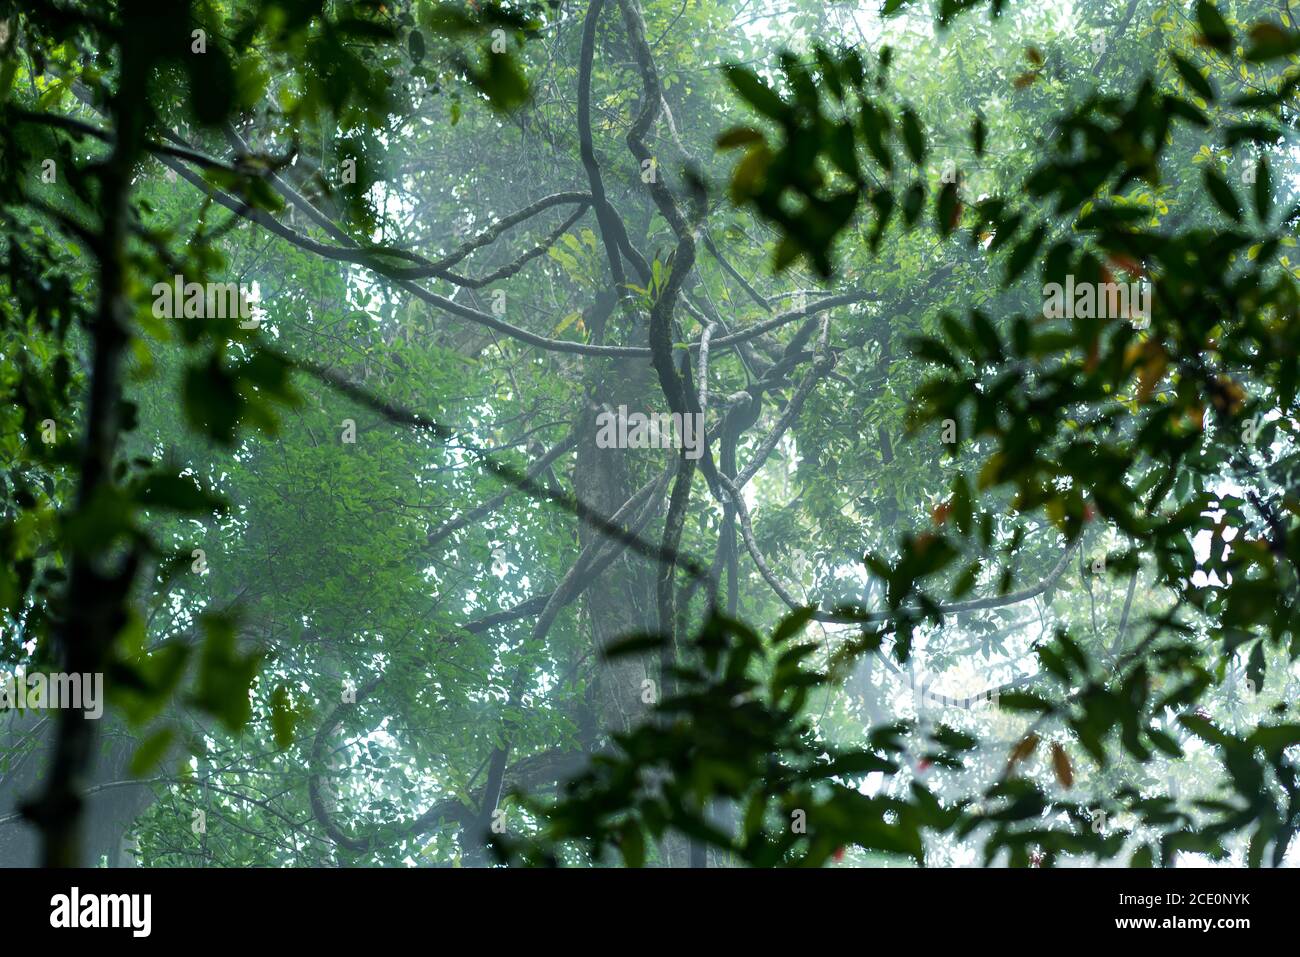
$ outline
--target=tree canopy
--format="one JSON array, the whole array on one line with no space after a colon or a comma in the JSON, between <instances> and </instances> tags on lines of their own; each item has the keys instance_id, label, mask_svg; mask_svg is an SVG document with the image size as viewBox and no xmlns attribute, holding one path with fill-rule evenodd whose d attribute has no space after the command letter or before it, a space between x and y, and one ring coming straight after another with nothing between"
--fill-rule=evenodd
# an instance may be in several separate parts
<instances>
[{"instance_id":1,"label":"tree canopy","mask_svg":"<svg viewBox=\"0 0 1300 957\"><path fill-rule=\"evenodd\" d=\"M794 865L1295 863L1300 814L1300 477L1297 115L1300 27L1288 5L1261 0L1010 3L1003 0L591 0L587 3L40 1L0 5L0 654L11 683L34 673L103 674L107 713L10 707L0 713L0 863L223 866ZM689 422L702 423L697 448L658 433Z\"/></svg>"}]
</instances>

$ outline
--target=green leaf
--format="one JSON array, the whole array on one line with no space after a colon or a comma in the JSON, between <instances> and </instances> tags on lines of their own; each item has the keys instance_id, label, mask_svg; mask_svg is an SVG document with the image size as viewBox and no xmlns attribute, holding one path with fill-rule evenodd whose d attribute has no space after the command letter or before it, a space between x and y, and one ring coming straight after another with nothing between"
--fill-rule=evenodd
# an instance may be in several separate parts
<instances>
[{"instance_id":1,"label":"green leaf","mask_svg":"<svg viewBox=\"0 0 1300 957\"><path fill-rule=\"evenodd\" d=\"M219 443L228 446L234 443L235 433L245 406L245 399L235 388L233 375L222 366L218 358L214 355L204 364L191 365L185 372L182 387L182 404L187 419L193 428L209 436Z\"/></svg>"},{"instance_id":2,"label":"green leaf","mask_svg":"<svg viewBox=\"0 0 1300 957\"><path fill-rule=\"evenodd\" d=\"M1253 195L1255 210L1261 223L1268 221L1273 201L1273 189L1271 181L1270 166L1266 155L1261 155L1257 162L1255 170L1255 182L1253 186Z\"/></svg>"},{"instance_id":3,"label":"green leaf","mask_svg":"<svg viewBox=\"0 0 1300 957\"><path fill-rule=\"evenodd\" d=\"M192 699L195 706L219 719L230 732L239 731L251 716L249 689L262 659L257 651L242 655L238 650L234 621L225 615L206 614L202 620L205 637L199 658L197 685Z\"/></svg>"},{"instance_id":4,"label":"green leaf","mask_svg":"<svg viewBox=\"0 0 1300 957\"><path fill-rule=\"evenodd\" d=\"M759 131L749 127L735 127L724 132L717 137L716 145L719 150L730 149L765 141L762 135Z\"/></svg>"},{"instance_id":5,"label":"green leaf","mask_svg":"<svg viewBox=\"0 0 1300 957\"><path fill-rule=\"evenodd\" d=\"M1196 11L1197 19L1201 29L1202 38L1206 44L1221 52L1226 52L1231 48L1233 40L1231 32L1226 22L1215 5L1207 0L1198 0Z\"/></svg>"},{"instance_id":6,"label":"green leaf","mask_svg":"<svg viewBox=\"0 0 1300 957\"><path fill-rule=\"evenodd\" d=\"M774 120L783 120L789 112L789 108L784 102L758 75L748 68L737 64L729 64L723 67L724 74L740 97L762 114Z\"/></svg>"},{"instance_id":7,"label":"green leaf","mask_svg":"<svg viewBox=\"0 0 1300 957\"><path fill-rule=\"evenodd\" d=\"M152 474L136 486L134 493L136 501L143 506L164 508L187 514L200 514L226 511L226 503L222 498L202 488L190 477L175 475Z\"/></svg>"},{"instance_id":8,"label":"green leaf","mask_svg":"<svg viewBox=\"0 0 1300 957\"><path fill-rule=\"evenodd\" d=\"M977 115L972 123L971 136L972 146L977 157L982 157L984 154L987 136L987 128L982 118Z\"/></svg>"},{"instance_id":9,"label":"green leaf","mask_svg":"<svg viewBox=\"0 0 1300 957\"><path fill-rule=\"evenodd\" d=\"M1031 235L1024 239L1013 248L1008 258L1004 280L1004 285L1011 285L1027 269L1044 240L1047 233L1047 226L1040 224Z\"/></svg>"},{"instance_id":10,"label":"green leaf","mask_svg":"<svg viewBox=\"0 0 1300 957\"><path fill-rule=\"evenodd\" d=\"M1011 691L1001 693L998 698L998 705L1003 710L1047 713L1053 709L1053 705L1042 697L1026 692Z\"/></svg>"},{"instance_id":11,"label":"green leaf","mask_svg":"<svg viewBox=\"0 0 1300 957\"><path fill-rule=\"evenodd\" d=\"M945 183L936 201L936 222L941 235L946 238L956 229L960 215L960 205L956 183Z\"/></svg>"},{"instance_id":12,"label":"green leaf","mask_svg":"<svg viewBox=\"0 0 1300 957\"><path fill-rule=\"evenodd\" d=\"M175 736L175 729L170 726L164 726L151 734L138 746L131 759L129 767L130 774L135 777L143 777L155 768L164 758Z\"/></svg>"},{"instance_id":13,"label":"green leaf","mask_svg":"<svg viewBox=\"0 0 1300 957\"><path fill-rule=\"evenodd\" d=\"M915 111L909 107L902 110L901 123L901 130L904 144L913 162L918 165L922 163L926 149L924 138L919 119Z\"/></svg>"},{"instance_id":14,"label":"green leaf","mask_svg":"<svg viewBox=\"0 0 1300 957\"><path fill-rule=\"evenodd\" d=\"M1190 714L1179 716L1179 722L1195 735L1208 743L1222 747L1233 747L1237 742L1217 727L1209 720L1196 714Z\"/></svg>"},{"instance_id":15,"label":"green leaf","mask_svg":"<svg viewBox=\"0 0 1300 957\"><path fill-rule=\"evenodd\" d=\"M472 66L462 58L462 66L466 71L473 86L486 95L492 108L498 112L509 112L526 102L530 95L528 83L519 64L514 56L508 53L490 53L485 56L486 67Z\"/></svg>"},{"instance_id":16,"label":"green leaf","mask_svg":"<svg viewBox=\"0 0 1300 957\"><path fill-rule=\"evenodd\" d=\"M412 30L408 35L407 41L408 51L412 61L418 63L422 61L426 53L426 43L423 34L418 30Z\"/></svg>"},{"instance_id":17,"label":"green leaf","mask_svg":"<svg viewBox=\"0 0 1300 957\"><path fill-rule=\"evenodd\" d=\"M564 317L557 325L554 330L553 335L557 336L561 334L571 326L576 321L581 318L582 314L580 310L573 310Z\"/></svg>"},{"instance_id":18,"label":"green leaf","mask_svg":"<svg viewBox=\"0 0 1300 957\"><path fill-rule=\"evenodd\" d=\"M276 746L281 749L289 747L294 739L294 731L300 717L291 700L287 687L283 684L279 684L272 693L271 700L270 721Z\"/></svg>"},{"instance_id":19,"label":"green leaf","mask_svg":"<svg viewBox=\"0 0 1300 957\"><path fill-rule=\"evenodd\" d=\"M837 754L828 764L820 766L815 770L818 777L856 776L877 772L894 773L899 769L898 764L873 753L864 751Z\"/></svg>"},{"instance_id":20,"label":"green leaf","mask_svg":"<svg viewBox=\"0 0 1300 957\"><path fill-rule=\"evenodd\" d=\"M902 212L905 225L909 229L915 226L919 219L922 211L925 195L925 188L919 180L912 183L905 194L902 206Z\"/></svg>"},{"instance_id":21,"label":"green leaf","mask_svg":"<svg viewBox=\"0 0 1300 957\"><path fill-rule=\"evenodd\" d=\"M1198 69L1177 53L1170 52L1170 58L1177 71L1186 83L1197 93L1208 102L1213 102L1216 97L1214 89L1207 78L1203 77Z\"/></svg>"},{"instance_id":22,"label":"green leaf","mask_svg":"<svg viewBox=\"0 0 1300 957\"><path fill-rule=\"evenodd\" d=\"M1250 31L1251 44L1245 53L1245 59L1254 62L1266 62L1300 53L1300 31L1293 30L1289 31L1273 23L1263 22L1254 26Z\"/></svg>"},{"instance_id":23,"label":"green leaf","mask_svg":"<svg viewBox=\"0 0 1300 957\"><path fill-rule=\"evenodd\" d=\"M1241 222L1242 216L1242 209L1240 203L1225 179L1217 170L1207 166L1203 171L1203 180L1206 188L1215 203L1221 211L1235 222Z\"/></svg>"},{"instance_id":24,"label":"green leaf","mask_svg":"<svg viewBox=\"0 0 1300 957\"><path fill-rule=\"evenodd\" d=\"M668 641L664 635L656 633L644 633L630 636L606 645L602 653L607 660L614 660L625 657L638 655L648 651L664 647Z\"/></svg>"},{"instance_id":25,"label":"green leaf","mask_svg":"<svg viewBox=\"0 0 1300 957\"><path fill-rule=\"evenodd\" d=\"M773 644L779 644L793 637L801 632L816 611L815 605L796 609L785 616L774 631L770 639Z\"/></svg>"}]
</instances>

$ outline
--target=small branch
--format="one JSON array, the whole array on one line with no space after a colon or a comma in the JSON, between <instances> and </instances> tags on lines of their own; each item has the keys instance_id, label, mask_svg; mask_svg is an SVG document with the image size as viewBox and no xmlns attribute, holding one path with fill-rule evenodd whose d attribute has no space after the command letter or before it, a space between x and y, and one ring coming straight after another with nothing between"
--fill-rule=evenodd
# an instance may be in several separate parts
<instances>
[{"instance_id":1,"label":"small branch","mask_svg":"<svg viewBox=\"0 0 1300 957\"><path fill-rule=\"evenodd\" d=\"M428 535L428 546L434 547L454 532L495 512L518 489L507 489L489 501L444 523ZM571 432L568 436L545 453L524 476L529 480L534 481L549 468L552 463L574 447L576 443L577 435Z\"/></svg>"},{"instance_id":2,"label":"small branch","mask_svg":"<svg viewBox=\"0 0 1300 957\"><path fill-rule=\"evenodd\" d=\"M710 340L717 326L716 322L710 322L704 330L700 340L698 367L698 404L702 414L707 412L708 398L708 386L709 352Z\"/></svg>"}]
</instances>

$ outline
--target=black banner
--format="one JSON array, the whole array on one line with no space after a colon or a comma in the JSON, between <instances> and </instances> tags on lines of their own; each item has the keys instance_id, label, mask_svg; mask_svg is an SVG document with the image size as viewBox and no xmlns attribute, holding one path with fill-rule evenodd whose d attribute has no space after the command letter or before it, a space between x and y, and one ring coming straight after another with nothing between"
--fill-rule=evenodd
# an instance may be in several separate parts
<instances>
[{"instance_id":1,"label":"black banner","mask_svg":"<svg viewBox=\"0 0 1300 957\"><path fill-rule=\"evenodd\" d=\"M774 936L812 943L821 932L886 931L920 943L987 947L988 935L1038 934L1059 942L1136 938L1148 943L1196 936L1225 945L1260 932L1274 936L1294 927L1297 880L1291 872L1213 869L1141 870L1111 869L1001 870L828 869L816 872L715 870L567 871L475 870L98 870L67 871L0 870L11 940L76 938L130 948L158 943L226 946L273 943L371 946L395 934L418 939L436 925L439 932L490 933L500 944L554 942L611 941L611 929L625 942L667 935L681 943L744 940L770 944Z\"/></svg>"}]
</instances>

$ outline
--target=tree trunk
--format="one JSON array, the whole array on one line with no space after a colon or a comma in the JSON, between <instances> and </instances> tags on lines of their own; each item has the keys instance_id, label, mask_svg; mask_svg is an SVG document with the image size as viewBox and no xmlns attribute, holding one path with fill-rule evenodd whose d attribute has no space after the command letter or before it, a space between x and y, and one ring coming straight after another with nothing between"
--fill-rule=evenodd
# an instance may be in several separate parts
<instances>
[{"instance_id":1,"label":"tree trunk","mask_svg":"<svg viewBox=\"0 0 1300 957\"><path fill-rule=\"evenodd\" d=\"M582 412L578 429L574 485L577 496L602 514L612 514L667 461L656 459L649 463L643 450L602 449L596 446L596 416L607 408L616 412L620 404L630 411L655 411L663 401L649 362L643 359L617 359L591 362L591 400ZM627 551L604 571L599 582L584 593L584 606L596 652L633 633L656 629L655 562ZM661 693L657 657L646 655L598 662L592 697L592 718L600 736L596 747L601 747L610 733L629 731L643 720ZM687 866L686 841L670 837L660 848L666 866ZM584 526L578 534L583 547L600 534ZM643 533L648 540L658 540L654 522Z\"/></svg>"}]
</instances>

